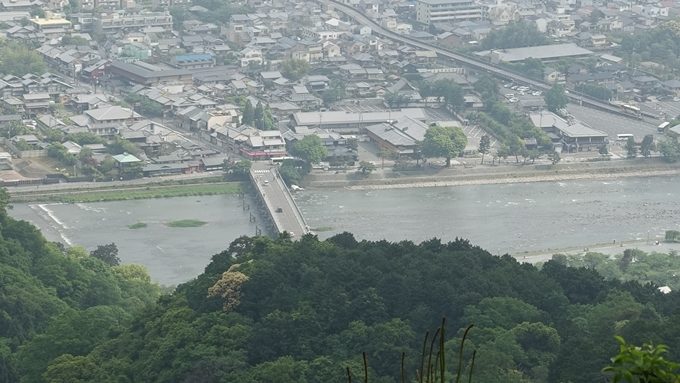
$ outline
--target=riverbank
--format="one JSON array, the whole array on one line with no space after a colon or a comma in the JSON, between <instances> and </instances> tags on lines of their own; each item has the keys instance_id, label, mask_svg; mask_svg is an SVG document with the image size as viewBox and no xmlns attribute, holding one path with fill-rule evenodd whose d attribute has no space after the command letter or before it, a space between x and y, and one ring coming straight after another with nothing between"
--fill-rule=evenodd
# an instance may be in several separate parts
<instances>
[{"instance_id":1,"label":"riverbank","mask_svg":"<svg viewBox=\"0 0 680 383\"><path fill-rule=\"evenodd\" d=\"M510 254L521 262L535 264L549 261L555 254L574 255L584 255L589 252L599 253L607 255L618 255L623 253L627 249L638 249L649 253L653 252L664 253L668 253L672 251L680 251L680 243L663 242L660 235L658 238L635 240L614 243L612 242L573 247L558 249L548 249L540 251L520 252ZM660 244L655 244L658 239Z\"/></svg>"},{"instance_id":2,"label":"riverbank","mask_svg":"<svg viewBox=\"0 0 680 383\"><path fill-rule=\"evenodd\" d=\"M238 182L210 181L189 183L176 181L166 181L159 183L143 185L117 184L113 185L107 184L97 187L90 186L85 188L77 189L72 188L66 189L40 190L10 190L10 203L39 202L80 203L94 202L117 201L157 198L163 198L231 194L236 194L242 192L242 185Z\"/></svg>"},{"instance_id":3,"label":"riverbank","mask_svg":"<svg viewBox=\"0 0 680 383\"><path fill-rule=\"evenodd\" d=\"M614 179L632 177L669 176L680 175L680 163L670 164L658 159L639 159L630 160L587 162L552 165L521 165L454 167L449 169L437 169L425 168L418 171L402 172L389 169L380 169L366 177L356 173L332 174L316 172L309 175L305 180L305 186L315 188L344 188L352 190L365 190L452 186L541 182L557 182L571 180L587 180Z\"/></svg>"}]
</instances>

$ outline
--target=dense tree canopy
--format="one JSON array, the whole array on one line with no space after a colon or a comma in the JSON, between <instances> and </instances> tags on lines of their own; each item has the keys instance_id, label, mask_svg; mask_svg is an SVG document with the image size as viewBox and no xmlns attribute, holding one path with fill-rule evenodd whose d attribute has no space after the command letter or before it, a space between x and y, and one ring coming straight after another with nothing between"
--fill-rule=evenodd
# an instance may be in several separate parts
<instances>
[{"instance_id":1,"label":"dense tree canopy","mask_svg":"<svg viewBox=\"0 0 680 383\"><path fill-rule=\"evenodd\" d=\"M632 342L654 341L675 344L680 340L680 295L661 295L654 287L606 280L590 268L569 268L558 261L547 262L541 270L515 261L511 256L496 257L460 239L446 244L435 239L421 243L357 242L351 234L343 233L323 242L308 234L295 243L288 239L238 238L225 252L215 255L203 274L133 318L131 323L92 347L92 342L82 343L82 350L92 349L88 354L68 352L52 345L32 356L36 360L51 359L43 376L47 382L76 381L91 382L112 381L148 382L346 382L345 367L362 372L361 352L368 354L370 382L398 382L400 357L405 351L407 379L414 377L425 331L436 327L442 316L448 318L447 365L456 366L458 341L466 324L474 322L467 349L477 351L475 381L492 382L603 381L602 369L617 350L614 334L624 335ZM89 312L73 316L61 316L45 332L46 336L61 329L63 320L87 320ZM82 327L94 339L102 339L94 325ZM118 317L103 311L100 322L111 323ZM669 358L678 360L679 350L671 347ZM71 339L70 330L64 330L66 340Z\"/></svg>"},{"instance_id":2,"label":"dense tree canopy","mask_svg":"<svg viewBox=\"0 0 680 383\"><path fill-rule=\"evenodd\" d=\"M604 382L602 370L619 349L613 337L619 334L635 345L647 342L672 344L668 357L672 361L680 358L680 293L660 294L656 284L675 283L676 255L659 255L630 250L612 258L594 253L575 259L559 256L538 268L506 256L493 255L460 239L445 244L435 238L421 244L359 241L347 232L321 242L311 234L292 242L289 238L241 237L213 258L203 274L156 301L159 293L142 267L133 265L110 266L78 247L66 248L46 241L32 225L6 216L7 194L0 190L0 380L11 382L223 382L346 383L346 367L363 372L362 351L367 355L370 382L399 382L401 354L405 353L406 381L414 381L425 332L438 326L444 316L447 320L446 365L456 366L459 340L468 324L476 324L468 338L467 354L476 349L474 382ZM637 354L621 349L621 363L612 363L613 373L629 367Z\"/></svg>"},{"instance_id":3,"label":"dense tree canopy","mask_svg":"<svg viewBox=\"0 0 680 383\"><path fill-rule=\"evenodd\" d=\"M560 85L555 85L549 90L544 94L544 99L547 107L550 111L554 112L558 112L562 109L565 108L568 103L568 98L566 95L564 87Z\"/></svg>"},{"instance_id":4,"label":"dense tree canopy","mask_svg":"<svg viewBox=\"0 0 680 383\"><path fill-rule=\"evenodd\" d=\"M425 157L442 157L446 159L446 167L450 166L452 158L461 155L467 143L467 139L463 131L459 127L439 126L432 126L426 131L422 146L422 152Z\"/></svg>"},{"instance_id":5,"label":"dense tree canopy","mask_svg":"<svg viewBox=\"0 0 680 383\"><path fill-rule=\"evenodd\" d=\"M547 44L547 39L545 35L537 30L535 24L520 22L514 22L503 28L497 29L492 31L481 41L480 46L483 49L502 49L522 47L533 46Z\"/></svg>"},{"instance_id":6,"label":"dense tree canopy","mask_svg":"<svg viewBox=\"0 0 680 383\"><path fill-rule=\"evenodd\" d=\"M76 248L67 249L45 240L36 228L24 221L13 220L4 211L7 201L5 190L0 190L1 197L0 218L0 382L44 382L42 375L47 369L49 362L63 354L78 356L87 355L98 342L107 338L111 328L118 326L129 318L135 312L154 303L159 295L159 287L151 283L144 267L134 265L111 266L89 255L84 249Z\"/></svg>"},{"instance_id":7,"label":"dense tree canopy","mask_svg":"<svg viewBox=\"0 0 680 383\"><path fill-rule=\"evenodd\" d=\"M308 163L315 164L323 160L327 155L327 151L318 135L308 135L303 138L294 142L291 146L290 151L291 154L308 162Z\"/></svg>"},{"instance_id":8,"label":"dense tree canopy","mask_svg":"<svg viewBox=\"0 0 680 383\"><path fill-rule=\"evenodd\" d=\"M39 75L44 73L48 69L42 57L35 51L25 46L15 43L8 43L2 42L0 45L0 73L9 74L17 76L22 76L28 73L31 73Z\"/></svg>"},{"instance_id":9,"label":"dense tree canopy","mask_svg":"<svg viewBox=\"0 0 680 383\"><path fill-rule=\"evenodd\" d=\"M617 52L628 59L629 63L634 66L638 65L641 61L652 61L664 65L668 71L676 72L680 66L680 31L678 20L672 20L652 29L631 34L626 34L623 38Z\"/></svg>"}]
</instances>

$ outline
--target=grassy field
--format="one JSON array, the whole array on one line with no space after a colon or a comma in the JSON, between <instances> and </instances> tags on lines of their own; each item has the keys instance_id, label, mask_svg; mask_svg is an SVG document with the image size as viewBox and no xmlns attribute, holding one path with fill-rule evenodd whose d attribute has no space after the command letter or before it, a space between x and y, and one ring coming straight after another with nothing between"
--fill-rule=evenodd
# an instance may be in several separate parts
<instances>
[{"instance_id":1,"label":"grassy field","mask_svg":"<svg viewBox=\"0 0 680 383\"><path fill-rule=\"evenodd\" d=\"M178 228L182 228L199 227L204 225L208 223L203 221L190 219L184 219L186 220L181 220L173 221L166 223L166 226L171 227Z\"/></svg>"},{"instance_id":2,"label":"grassy field","mask_svg":"<svg viewBox=\"0 0 680 383\"><path fill-rule=\"evenodd\" d=\"M40 193L29 193L18 195L12 195L11 202L52 202L73 203L96 202L158 198L228 194L233 194L241 192L241 187L240 183L234 182L220 182L218 183L182 184L137 186L133 187L121 187L117 189L90 189L55 191Z\"/></svg>"}]
</instances>

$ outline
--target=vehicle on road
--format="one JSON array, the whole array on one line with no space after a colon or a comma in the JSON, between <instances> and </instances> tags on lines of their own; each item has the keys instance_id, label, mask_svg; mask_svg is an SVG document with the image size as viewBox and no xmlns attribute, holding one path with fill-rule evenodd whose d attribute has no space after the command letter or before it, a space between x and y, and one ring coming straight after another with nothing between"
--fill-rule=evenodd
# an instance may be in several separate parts
<instances>
[{"instance_id":1,"label":"vehicle on road","mask_svg":"<svg viewBox=\"0 0 680 383\"><path fill-rule=\"evenodd\" d=\"M617 140L620 141L626 141L630 138L634 138L634 135L632 134L617 134Z\"/></svg>"}]
</instances>

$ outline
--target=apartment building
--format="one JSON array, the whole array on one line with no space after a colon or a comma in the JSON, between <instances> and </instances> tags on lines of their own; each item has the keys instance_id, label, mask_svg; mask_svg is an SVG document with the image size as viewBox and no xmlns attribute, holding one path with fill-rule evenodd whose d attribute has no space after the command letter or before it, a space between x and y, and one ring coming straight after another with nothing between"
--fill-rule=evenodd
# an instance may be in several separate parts
<instances>
[{"instance_id":1,"label":"apartment building","mask_svg":"<svg viewBox=\"0 0 680 383\"><path fill-rule=\"evenodd\" d=\"M167 12L145 12L137 13L115 12L110 14L102 14L99 20L98 20L102 30L105 32L109 32L117 30L151 27L161 27L167 30L171 30L173 25L172 16Z\"/></svg>"},{"instance_id":2,"label":"apartment building","mask_svg":"<svg viewBox=\"0 0 680 383\"><path fill-rule=\"evenodd\" d=\"M417 21L427 24L438 22L472 20L478 20L483 18L483 8L473 0L417 0L416 9L416 17Z\"/></svg>"}]
</instances>

